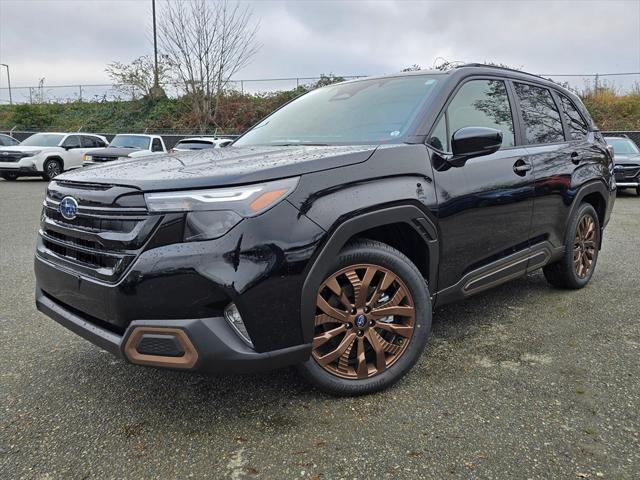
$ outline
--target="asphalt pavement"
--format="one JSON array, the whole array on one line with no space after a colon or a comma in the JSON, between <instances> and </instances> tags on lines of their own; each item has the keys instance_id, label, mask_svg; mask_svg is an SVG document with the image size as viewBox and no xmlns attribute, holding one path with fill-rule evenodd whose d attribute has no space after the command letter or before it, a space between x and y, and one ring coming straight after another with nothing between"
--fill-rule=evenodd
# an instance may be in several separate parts
<instances>
[{"instance_id":1,"label":"asphalt pavement","mask_svg":"<svg viewBox=\"0 0 640 480\"><path fill-rule=\"evenodd\" d=\"M415 368L392 389L368 397L337 399L317 392L302 382L293 368L252 376L212 377L133 366L109 355L36 311L34 304L33 252L46 182L26 179L15 182L0 181L0 479L153 478L306 478L317 479L360 478L481 478L494 479L607 478L638 479L640 473L640 197L620 192L593 278L586 289L570 292L552 289L538 272L462 302L437 309L429 347Z\"/></svg>"}]
</instances>

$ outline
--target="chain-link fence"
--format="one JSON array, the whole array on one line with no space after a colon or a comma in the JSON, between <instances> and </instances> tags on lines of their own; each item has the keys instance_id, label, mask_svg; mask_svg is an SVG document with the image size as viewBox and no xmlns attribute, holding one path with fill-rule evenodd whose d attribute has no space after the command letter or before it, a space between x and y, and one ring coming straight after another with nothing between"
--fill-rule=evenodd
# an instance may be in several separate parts
<instances>
[{"instance_id":1,"label":"chain-link fence","mask_svg":"<svg viewBox=\"0 0 640 480\"><path fill-rule=\"evenodd\" d=\"M76 101L98 102L103 101L132 100L141 96L140 90L133 85L101 84L55 85L47 85L43 83L37 86L14 86L10 89L6 86L0 86L0 105L12 103L17 104L29 103L33 104L46 103L66 103ZM295 77L279 78L230 80L224 87L228 90L251 94L256 94L292 90L301 86L310 87L325 79L333 77L319 76L321 77ZM164 84L163 88L168 96L174 98L181 94L181 88L176 84ZM337 76L335 78L348 80L362 77L363 75Z\"/></svg>"},{"instance_id":2,"label":"chain-link fence","mask_svg":"<svg viewBox=\"0 0 640 480\"><path fill-rule=\"evenodd\" d=\"M4 84L0 86L0 105L12 103L18 104L25 103L63 103L75 101L86 101L91 102L102 101L129 100L140 97L140 91L133 86L125 85L100 84L66 85L47 85L43 83L37 86L14 86L10 89ZM640 72L623 72L585 75L577 74L540 74L546 78L550 78L579 92L592 91L605 87L611 88L621 93L633 91L640 92ZM301 86L311 86L328 77L298 77L232 80L226 85L227 89L244 93L255 94L291 90ZM177 97L181 91L178 85L174 84L163 85L168 97ZM364 75L353 75L339 76L334 77L349 79L359 78Z\"/></svg>"}]
</instances>

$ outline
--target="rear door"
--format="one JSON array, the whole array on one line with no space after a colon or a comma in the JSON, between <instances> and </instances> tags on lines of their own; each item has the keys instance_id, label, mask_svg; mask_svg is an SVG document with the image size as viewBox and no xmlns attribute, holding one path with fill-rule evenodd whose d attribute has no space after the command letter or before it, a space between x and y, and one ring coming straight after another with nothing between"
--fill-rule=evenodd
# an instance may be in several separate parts
<instances>
[{"instance_id":1,"label":"rear door","mask_svg":"<svg viewBox=\"0 0 640 480\"><path fill-rule=\"evenodd\" d=\"M464 277L504 261L518 252L527 255L534 193L531 166L526 164L526 149L520 145L520 135L507 82L503 79L469 79L457 89L427 141L434 148L441 151L444 157L451 151L450 138L460 128L472 126L496 128L504 133L502 147L496 153L471 159L462 167L456 168L438 161L438 153L432 154L438 203L437 215L439 219L442 261L439 268L439 288L457 290ZM523 274L526 268L526 260L513 268L498 274L488 281L502 280Z\"/></svg>"},{"instance_id":2,"label":"rear door","mask_svg":"<svg viewBox=\"0 0 640 480\"><path fill-rule=\"evenodd\" d=\"M564 243L564 234L568 216L572 203L574 176L579 165L588 161L589 153L586 144L586 135L576 131L574 138L567 132L568 128L562 120L560 99L555 92L548 88L532 83L513 81L514 89L516 94L518 111L523 128L523 138L527 146L527 159L533 166L535 181L535 194L531 229L532 243L548 241L555 247L561 247Z\"/></svg>"}]
</instances>

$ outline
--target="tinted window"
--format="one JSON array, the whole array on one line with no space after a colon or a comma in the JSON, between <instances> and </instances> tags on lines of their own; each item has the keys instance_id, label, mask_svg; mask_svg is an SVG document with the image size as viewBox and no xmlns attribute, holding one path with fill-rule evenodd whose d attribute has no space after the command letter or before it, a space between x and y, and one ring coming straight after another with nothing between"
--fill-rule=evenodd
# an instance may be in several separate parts
<instances>
[{"instance_id":1,"label":"tinted window","mask_svg":"<svg viewBox=\"0 0 640 480\"><path fill-rule=\"evenodd\" d=\"M62 145L63 147L72 148L80 148L81 146L80 140L80 136L76 135L69 135L65 140Z\"/></svg>"},{"instance_id":2,"label":"tinted window","mask_svg":"<svg viewBox=\"0 0 640 480\"><path fill-rule=\"evenodd\" d=\"M82 143L83 147L88 148L102 147L105 145L104 144L99 138L91 136L82 136Z\"/></svg>"},{"instance_id":3,"label":"tinted window","mask_svg":"<svg viewBox=\"0 0 640 480\"><path fill-rule=\"evenodd\" d=\"M580 140L585 138L588 132L588 128L586 123L570 99L560 94L561 104L569 130L570 135L573 140Z\"/></svg>"},{"instance_id":4,"label":"tinted window","mask_svg":"<svg viewBox=\"0 0 640 480\"><path fill-rule=\"evenodd\" d=\"M515 83L516 92L519 100L524 122L526 143L531 144L551 143L564 141L564 134L560 114L556 106L550 91L545 88L519 83Z\"/></svg>"},{"instance_id":5,"label":"tinted window","mask_svg":"<svg viewBox=\"0 0 640 480\"><path fill-rule=\"evenodd\" d=\"M154 138L152 144L152 151L155 152L159 152L163 151L163 149L160 140L156 138Z\"/></svg>"},{"instance_id":6,"label":"tinted window","mask_svg":"<svg viewBox=\"0 0 640 480\"><path fill-rule=\"evenodd\" d=\"M436 126L433 131L428 141L429 144L436 149L442 151L449 151L448 143L448 139L446 129L446 122L445 115L442 115Z\"/></svg>"},{"instance_id":7,"label":"tinted window","mask_svg":"<svg viewBox=\"0 0 640 480\"><path fill-rule=\"evenodd\" d=\"M437 76L414 75L398 77L362 80L336 84L314 90L298 98L274 113L256 126L237 141L236 146L264 145L317 144L350 144L388 142L396 140L407 134L409 128L437 83Z\"/></svg>"},{"instance_id":8,"label":"tinted window","mask_svg":"<svg viewBox=\"0 0 640 480\"><path fill-rule=\"evenodd\" d=\"M502 147L515 146L513 118L504 81L486 80L473 80L464 84L457 93L447 109L449 128L448 138L461 128L475 126L493 128L499 130L503 133Z\"/></svg>"}]
</instances>

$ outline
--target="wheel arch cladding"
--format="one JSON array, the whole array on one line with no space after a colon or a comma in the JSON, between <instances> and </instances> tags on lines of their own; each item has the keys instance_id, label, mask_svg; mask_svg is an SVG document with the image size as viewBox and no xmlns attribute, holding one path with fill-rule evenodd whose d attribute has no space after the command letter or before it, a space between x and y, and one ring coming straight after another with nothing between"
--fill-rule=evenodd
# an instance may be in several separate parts
<instances>
[{"instance_id":1,"label":"wheel arch cladding","mask_svg":"<svg viewBox=\"0 0 640 480\"><path fill-rule=\"evenodd\" d=\"M411 232L409 239L391 240L402 246L401 252L408 256L412 262L423 261L422 265L415 264L430 284L431 291L435 291L439 253L437 230L433 222L426 217L425 213L414 205L400 205L376 210L361 214L344 221L338 220L334 226L310 263L303 287L301 301L301 319L304 342L311 342L313 335L313 322L317 290L327 274L329 266L341 249L351 241L360 238L368 238L386 243L395 248L398 247L378 238L392 238L392 231L400 234ZM408 255L406 249L413 245L424 251L423 255L413 252ZM416 245L417 239L422 242Z\"/></svg>"},{"instance_id":2,"label":"wheel arch cladding","mask_svg":"<svg viewBox=\"0 0 640 480\"><path fill-rule=\"evenodd\" d=\"M597 213L601 231L599 248L601 247L603 237L602 232L607 222L608 212L610 212L610 207L609 203L613 201L610 194L604 184L600 181L592 181L581 187L576 196L568 218L572 218L582 204L587 203L593 206Z\"/></svg>"}]
</instances>

